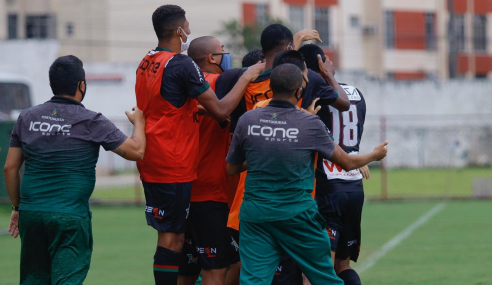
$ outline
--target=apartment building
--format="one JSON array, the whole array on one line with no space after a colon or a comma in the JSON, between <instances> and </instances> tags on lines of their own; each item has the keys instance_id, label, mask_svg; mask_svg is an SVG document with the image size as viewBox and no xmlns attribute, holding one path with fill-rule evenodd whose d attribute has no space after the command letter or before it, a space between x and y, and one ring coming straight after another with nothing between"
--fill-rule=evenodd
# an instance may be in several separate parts
<instances>
[{"instance_id":1,"label":"apartment building","mask_svg":"<svg viewBox=\"0 0 492 285\"><path fill-rule=\"evenodd\" d=\"M335 61L338 68L345 71L364 72L376 78L387 78L399 80L413 80L455 77L481 78L491 76L492 66L492 47L488 42L492 37L492 0L413 0L409 1L395 0L275 0L271 1L247 0L242 2L242 19L245 24L254 24L262 21L267 13L274 17L283 19L295 31L305 28L317 29L323 41L320 45Z\"/></svg>"},{"instance_id":2,"label":"apartment building","mask_svg":"<svg viewBox=\"0 0 492 285\"><path fill-rule=\"evenodd\" d=\"M157 45L151 21L151 14L159 5L170 3L178 4L186 10L191 23L192 36L215 35L222 27L222 22L237 18L245 25L264 24L269 16L282 19L294 32L306 28L318 30L323 41L320 45L334 61L338 69L349 72L360 72L376 78L401 80L442 79L453 77L481 78L492 76L492 45L488 43L492 36L492 0L206 0L175 0L166 2L150 0L0 0L0 40L35 39L57 39L60 43L60 54L76 54L86 61L123 62L139 61L143 53Z\"/></svg>"}]
</instances>

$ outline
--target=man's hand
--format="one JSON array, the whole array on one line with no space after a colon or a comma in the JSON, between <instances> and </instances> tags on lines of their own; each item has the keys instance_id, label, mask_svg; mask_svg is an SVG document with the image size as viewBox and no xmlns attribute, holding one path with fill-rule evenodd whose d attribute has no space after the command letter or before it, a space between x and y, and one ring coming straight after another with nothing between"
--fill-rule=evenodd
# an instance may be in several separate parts
<instances>
[{"instance_id":1,"label":"man's hand","mask_svg":"<svg viewBox=\"0 0 492 285\"><path fill-rule=\"evenodd\" d=\"M248 68L244 73L242 76L249 80L250 82L253 81L258 78L258 77L265 69L265 63L258 62L258 63L249 67Z\"/></svg>"},{"instance_id":2,"label":"man's hand","mask_svg":"<svg viewBox=\"0 0 492 285\"><path fill-rule=\"evenodd\" d=\"M19 229L18 225L19 219L19 211L12 211L11 218L8 228L8 232L11 233L9 234L15 238L19 235Z\"/></svg>"},{"instance_id":3,"label":"man's hand","mask_svg":"<svg viewBox=\"0 0 492 285\"><path fill-rule=\"evenodd\" d=\"M306 109L302 108L297 108L300 110L308 114L314 115L318 115L317 114L321 108L321 106L320 105L316 107L315 108L316 102L321 98L316 98L316 99L312 101L311 105Z\"/></svg>"},{"instance_id":4,"label":"man's hand","mask_svg":"<svg viewBox=\"0 0 492 285\"><path fill-rule=\"evenodd\" d=\"M129 112L130 111L125 111L125 113L129 120L133 125L138 124L145 124L145 118L143 112L136 106L132 108L133 113Z\"/></svg>"},{"instance_id":5,"label":"man's hand","mask_svg":"<svg viewBox=\"0 0 492 285\"><path fill-rule=\"evenodd\" d=\"M365 178L367 180L371 179L370 178L370 173L369 168L366 164L365 166L363 166L359 169L364 179Z\"/></svg>"},{"instance_id":6,"label":"man's hand","mask_svg":"<svg viewBox=\"0 0 492 285\"><path fill-rule=\"evenodd\" d=\"M320 71L320 73L324 76L322 77L330 76L334 76L335 74L335 68L332 62L327 55L326 58L325 62L323 62L321 55L318 55L318 63Z\"/></svg>"},{"instance_id":7,"label":"man's hand","mask_svg":"<svg viewBox=\"0 0 492 285\"><path fill-rule=\"evenodd\" d=\"M375 161L379 161L386 157L387 153L387 149L388 141L386 141L376 147L373 152L375 155Z\"/></svg>"},{"instance_id":8,"label":"man's hand","mask_svg":"<svg viewBox=\"0 0 492 285\"><path fill-rule=\"evenodd\" d=\"M294 46L295 50L298 50L301 46L304 41L315 40L321 43L322 41L319 36L319 35L318 31L314 30L305 29L296 33L293 38L294 38Z\"/></svg>"}]
</instances>

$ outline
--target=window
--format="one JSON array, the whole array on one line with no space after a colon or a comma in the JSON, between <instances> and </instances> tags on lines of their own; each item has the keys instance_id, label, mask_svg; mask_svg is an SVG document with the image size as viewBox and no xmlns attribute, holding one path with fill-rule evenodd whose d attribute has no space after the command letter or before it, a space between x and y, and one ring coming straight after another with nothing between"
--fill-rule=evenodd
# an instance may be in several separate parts
<instances>
[{"instance_id":1,"label":"window","mask_svg":"<svg viewBox=\"0 0 492 285\"><path fill-rule=\"evenodd\" d=\"M269 22L268 15L268 8L267 4L264 4L260 3L256 5L256 23L258 27L265 27L267 26Z\"/></svg>"},{"instance_id":2,"label":"window","mask_svg":"<svg viewBox=\"0 0 492 285\"><path fill-rule=\"evenodd\" d=\"M69 37L73 35L74 31L73 23L67 23L66 26L66 33L67 37Z\"/></svg>"},{"instance_id":3,"label":"window","mask_svg":"<svg viewBox=\"0 0 492 285\"><path fill-rule=\"evenodd\" d=\"M9 14L8 17L8 39L17 39L18 37L18 18L16 14Z\"/></svg>"},{"instance_id":4,"label":"window","mask_svg":"<svg viewBox=\"0 0 492 285\"><path fill-rule=\"evenodd\" d=\"M295 33L305 28L304 19L304 7L302 6L289 6L289 13L290 25L292 29L292 32Z\"/></svg>"},{"instance_id":5,"label":"window","mask_svg":"<svg viewBox=\"0 0 492 285\"><path fill-rule=\"evenodd\" d=\"M29 90L28 86L24 84L18 83L12 83L0 82L0 94L3 94L0 97L0 110L3 114L10 115L12 110L22 110L31 106ZM2 115L0 113L0 118Z\"/></svg>"},{"instance_id":6,"label":"window","mask_svg":"<svg viewBox=\"0 0 492 285\"><path fill-rule=\"evenodd\" d=\"M455 37L454 38L450 38L451 41L455 40L457 42L455 42L458 51L464 51L465 49L465 20L464 15L454 15L453 18L452 23L454 30Z\"/></svg>"},{"instance_id":7,"label":"window","mask_svg":"<svg viewBox=\"0 0 492 285\"><path fill-rule=\"evenodd\" d=\"M426 38L425 37L426 42L426 46L427 50L435 50L436 48L436 37L435 28L436 30L435 14L431 13L426 13L425 18Z\"/></svg>"},{"instance_id":8,"label":"window","mask_svg":"<svg viewBox=\"0 0 492 285\"><path fill-rule=\"evenodd\" d=\"M26 17L26 38L33 39L46 39L55 38L56 34L55 20L53 16L47 15L32 15Z\"/></svg>"},{"instance_id":9,"label":"window","mask_svg":"<svg viewBox=\"0 0 492 285\"><path fill-rule=\"evenodd\" d=\"M486 16L482 15L476 15L474 16L473 27L473 41L474 51L478 51L482 52L487 50L487 20Z\"/></svg>"},{"instance_id":10,"label":"window","mask_svg":"<svg viewBox=\"0 0 492 285\"><path fill-rule=\"evenodd\" d=\"M318 7L320 8L315 8L315 28L319 33L320 37L323 42L317 44L324 46L329 46L330 35L329 30L329 9L324 7Z\"/></svg>"},{"instance_id":11,"label":"window","mask_svg":"<svg viewBox=\"0 0 492 285\"><path fill-rule=\"evenodd\" d=\"M394 28L395 28L394 15L392 11L386 11L385 14L385 33L386 31L385 38L386 48L391 49L395 47Z\"/></svg>"},{"instance_id":12,"label":"window","mask_svg":"<svg viewBox=\"0 0 492 285\"><path fill-rule=\"evenodd\" d=\"M351 15L353 16L350 16L350 23L351 27L357 28L358 26L359 28L359 17L355 15Z\"/></svg>"}]
</instances>

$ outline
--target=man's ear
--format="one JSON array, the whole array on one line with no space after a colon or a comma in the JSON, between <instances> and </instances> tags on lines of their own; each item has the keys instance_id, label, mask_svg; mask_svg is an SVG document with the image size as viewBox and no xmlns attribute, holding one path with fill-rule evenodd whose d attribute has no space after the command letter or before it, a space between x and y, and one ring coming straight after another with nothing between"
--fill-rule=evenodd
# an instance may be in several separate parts
<instances>
[{"instance_id":1,"label":"man's ear","mask_svg":"<svg viewBox=\"0 0 492 285\"><path fill-rule=\"evenodd\" d=\"M82 91L80 90L83 90L84 93L86 90L86 85L85 81L79 81L78 85L78 89L81 93Z\"/></svg>"},{"instance_id":2,"label":"man's ear","mask_svg":"<svg viewBox=\"0 0 492 285\"><path fill-rule=\"evenodd\" d=\"M207 61L212 64L217 64L217 61L215 60L213 55L211 54L210 53L207 57Z\"/></svg>"}]
</instances>

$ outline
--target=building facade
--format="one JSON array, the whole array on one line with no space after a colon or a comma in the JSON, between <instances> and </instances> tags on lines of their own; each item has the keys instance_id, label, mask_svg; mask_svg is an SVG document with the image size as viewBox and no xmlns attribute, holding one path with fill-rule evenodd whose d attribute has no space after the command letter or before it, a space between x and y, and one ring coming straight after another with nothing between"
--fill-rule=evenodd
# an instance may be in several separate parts
<instances>
[{"instance_id":1,"label":"building facade","mask_svg":"<svg viewBox=\"0 0 492 285\"><path fill-rule=\"evenodd\" d=\"M254 24L264 18L265 11L274 17L283 19L295 31L305 28L318 30L323 41L321 45L327 54L331 56L339 69L354 72L364 72L373 77L400 80L443 79L450 77L458 77L479 78L491 76L492 66L492 47L488 42L492 37L492 0L414 0L410 1L394 0L273 0L269 1L255 0L247 0L242 3L242 19L245 24Z\"/></svg>"},{"instance_id":2,"label":"building facade","mask_svg":"<svg viewBox=\"0 0 492 285\"><path fill-rule=\"evenodd\" d=\"M480 78L492 76L492 44L488 44L492 36L492 0L254 0L210 0L204 1L176 0L165 2L181 5L187 12L193 38L206 35L216 35L222 27L222 22L237 19L246 26L266 23L267 17L280 18L295 32L305 28L318 30L323 41L320 45L336 64L338 69L349 72L365 73L374 78L402 80L443 79L454 77ZM162 1L152 0L139 1L131 0L0 0L0 40L38 39L57 39L60 44L60 54L76 54L85 61L121 62L138 62L146 51L155 47L157 43L150 18L156 7L163 5Z\"/></svg>"}]
</instances>

